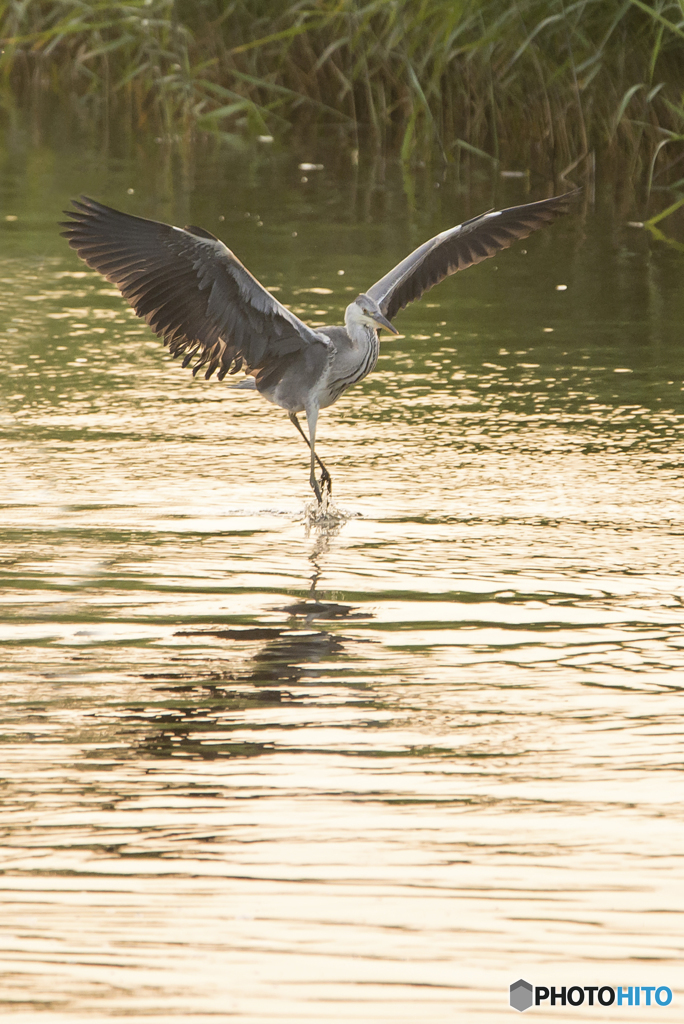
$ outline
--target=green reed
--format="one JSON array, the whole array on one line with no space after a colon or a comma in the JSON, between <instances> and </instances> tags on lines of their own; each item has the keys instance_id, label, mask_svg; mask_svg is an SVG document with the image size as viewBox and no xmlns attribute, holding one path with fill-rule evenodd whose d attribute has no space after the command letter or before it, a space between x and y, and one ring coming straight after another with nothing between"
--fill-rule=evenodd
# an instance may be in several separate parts
<instances>
[{"instance_id":1,"label":"green reed","mask_svg":"<svg viewBox=\"0 0 684 1024\"><path fill-rule=\"evenodd\" d=\"M130 0L118 3L97 0L0 0L0 102L9 111L14 104L58 101L91 126L107 125L112 118L133 130L190 138L201 132L232 140L251 133L278 136L292 129L307 132L322 125L338 127L354 150L362 137L366 147L400 154L403 160L473 160L556 175L596 154L616 172L635 181L675 184L684 148L684 7L681 0L395 0Z\"/></svg>"}]
</instances>

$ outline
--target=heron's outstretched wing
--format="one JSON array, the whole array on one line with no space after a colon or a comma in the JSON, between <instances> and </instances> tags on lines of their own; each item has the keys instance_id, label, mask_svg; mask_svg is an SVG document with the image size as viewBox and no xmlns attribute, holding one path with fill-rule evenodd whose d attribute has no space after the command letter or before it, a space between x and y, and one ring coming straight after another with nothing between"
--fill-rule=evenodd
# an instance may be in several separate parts
<instances>
[{"instance_id":1,"label":"heron's outstretched wing","mask_svg":"<svg viewBox=\"0 0 684 1024\"><path fill-rule=\"evenodd\" d=\"M207 365L206 378L217 370L219 379L244 367L250 371L262 370L313 344L329 345L327 338L308 327L281 304L252 276L234 254L211 233L192 226L184 229L122 213L82 196L80 201L74 201L63 234L82 259L118 287L134 309L168 345L173 356L184 354L184 367L197 355L193 373Z\"/></svg>"},{"instance_id":2,"label":"heron's outstretched wing","mask_svg":"<svg viewBox=\"0 0 684 1024\"><path fill-rule=\"evenodd\" d=\"M559 215L568 212L572 201L579 193L579 188L566 194L537 202L480 215L439 234L419 247L369 289L367 294L377 302L384 315L391 321L397 312L448 276L490 257L552 221Z\"/></svg>"}]
</instances>

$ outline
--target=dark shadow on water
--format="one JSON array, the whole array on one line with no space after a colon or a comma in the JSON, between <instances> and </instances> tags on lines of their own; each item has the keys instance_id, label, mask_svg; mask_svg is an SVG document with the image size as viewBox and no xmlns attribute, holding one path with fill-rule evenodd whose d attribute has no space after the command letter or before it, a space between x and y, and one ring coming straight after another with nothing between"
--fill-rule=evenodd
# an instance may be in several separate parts
<instances>
[{"instance_id":1,"label":"dark shadow on water","mask_svg":"<svg viewBox=\"0 0 684 1024\"><path fill-rule=\"evenodd\" d=\"M195 670L192 679L179 683L170 681L155 687L156 691L167 696L158 714L149 707L131 712L125 717L128 723L145 722L147 733L137 745L136 755L158 757L181 756L208 759L231 757L252 757L273 751L274 744L231 740L230 734L235 731L283 728L300 729L299 723L287 726L281 721L264 719L260 713L257 721L251 720L250 711L293 705L312 704L312 694L292 694L288 687L313 687L329 681L328 662L344 657L348 639L325 631L291 633L275 628L270 631L271 636L249 660L246 670L216 672L213 658L214 671L202 679ZM232 640L265 633L266 629L194 631L182 635L204 635Z\"/></svg>"},{"instance_id":2,"label":"dark shadow on water","mask_svg":"<svg viewBox=\"0 0 684 1024\"><path fill-rule=\"evenodd\" d=\"M351 647L367 641L344 636L313 625L317 622L346 621L369 618L368 613L357 610L353 605L324 600L317 590L322 573L320 562L331 537L318 534L310 559L314 568L307 597L278 609L288 618L280 625L261 625L178 630L175 636L212 639L211 654L207 656L207 675L198 670L169 674L145 674L144 680L158 680L155 691L162 695L158 712L149 705L129 709L125 716L126 724L145 723L146 733L136 744L136 756L167 758L176 756L207 759L257 756L274 751L274 743L231 740L231 732L272 728L298 730L302 727L301 718L285 726L282 721L263 719L263 708L316 705L316 687L338 686L338 679L331 679L330 665L352 658ZM217 640L226 644L225 651L230 667L217 669ZM246 659L242 643L259 645ZM353 707L375 703L353 696ZM258 721L251 720L250 710L259 711ZM301 693L301 686L312 687L314 693ZM348 703L346 694L339 700L341 705Z\"/></svg>"}]
</instances>

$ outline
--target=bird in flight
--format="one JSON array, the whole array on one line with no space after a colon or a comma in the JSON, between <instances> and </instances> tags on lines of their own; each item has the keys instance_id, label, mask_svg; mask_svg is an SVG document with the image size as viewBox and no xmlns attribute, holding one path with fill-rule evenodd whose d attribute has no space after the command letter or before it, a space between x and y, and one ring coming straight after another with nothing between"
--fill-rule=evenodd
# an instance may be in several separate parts
<instances>
[{"instance_id":1,"label":"bird in flight","mask_svg":"<svg viewBox=\"0 0 684 1024\"><path fill-rule=\"evenodd\" d=\"M62 233L84 262L117 286L134 310L163 340L174 357L183 356L183 367L194 361L193 376L202 368L208 380L215 372L219 380L244 368L248 376L237 386L254 389L285 411L310 448L310 484L319 503L332 489L330 474L314 449L318 412L334 403L350 387L374 370L379 352L379 329L398 334L391 321L400 310L450 275L490 257L569 211L579 189L556 197L479 215L426 241L345 308L344 326L310 328L263 287L224 243L203 228L192 226L181 228L120 212L84 196L74 201ZM304 411L310 436L305 435L297 416ZM316 477L316 463L321 471L320 484Z\"/></svg>"}]
</instances>

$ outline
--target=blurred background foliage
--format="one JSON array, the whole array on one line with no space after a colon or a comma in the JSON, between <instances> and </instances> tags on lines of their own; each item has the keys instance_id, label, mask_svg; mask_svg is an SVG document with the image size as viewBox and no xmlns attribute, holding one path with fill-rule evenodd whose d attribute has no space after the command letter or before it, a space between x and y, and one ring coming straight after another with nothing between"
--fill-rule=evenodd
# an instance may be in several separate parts
<instances>
[{"instance_id":1,"label":"blurred background foliage","mask_svg":"<svg viewBox=\"0 0 684 1024\"><path fill-rule=\"evenodd\" d=\"M470 160L557 176L601 159L604 168L646 188L684 184L684 0L579 0L369 0L127 0L0 0L0 102L4 119L28 111L37 125L49 121L58 107L84 129L101 132L116 128L191 142L200 132L231 143L248 135L279 138L324 130L336 132L353 154L360 144L400 156L404 162Z\"/></svg>"}]
</instances>

